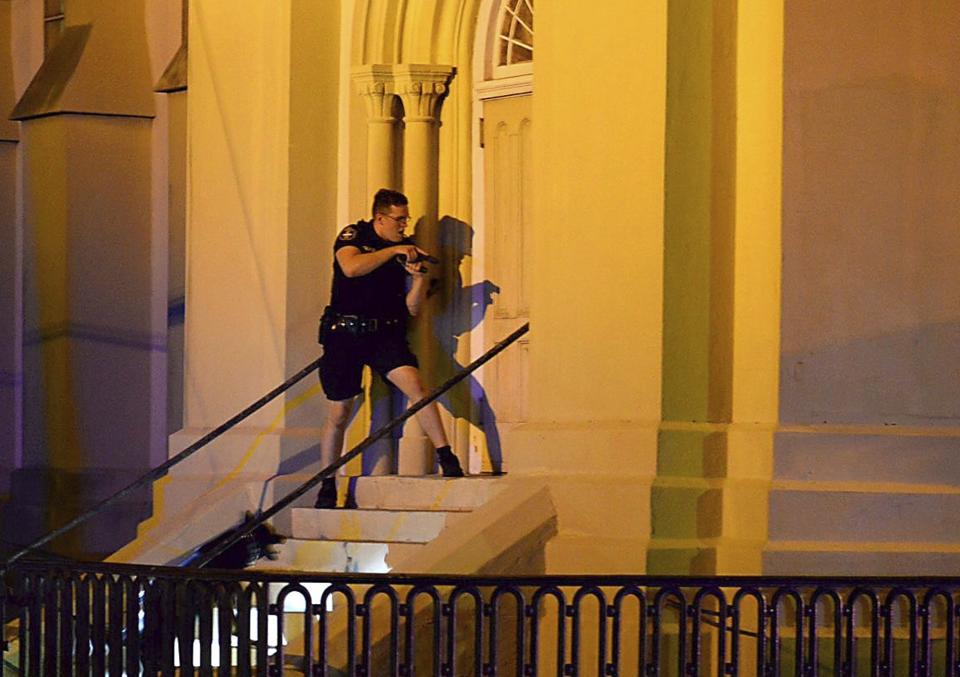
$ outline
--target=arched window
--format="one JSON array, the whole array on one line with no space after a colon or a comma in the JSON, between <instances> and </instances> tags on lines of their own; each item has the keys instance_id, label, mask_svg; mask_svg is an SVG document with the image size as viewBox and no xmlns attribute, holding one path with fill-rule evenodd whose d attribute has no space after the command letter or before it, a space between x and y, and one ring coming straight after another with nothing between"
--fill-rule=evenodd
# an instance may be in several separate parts
<instances>
[{"instance_id":1,"label":"arched window","mask_svg":"<svg viewBox=\"0 0 960 677\"><path fill-rule=\"evenodd\" d=\"M502 0L497 23L498 30L496 47L493 51L495 61L493 69L494 77L504 77L532 73L534 41L534 0Z\"/></svg>"}]
</instances>

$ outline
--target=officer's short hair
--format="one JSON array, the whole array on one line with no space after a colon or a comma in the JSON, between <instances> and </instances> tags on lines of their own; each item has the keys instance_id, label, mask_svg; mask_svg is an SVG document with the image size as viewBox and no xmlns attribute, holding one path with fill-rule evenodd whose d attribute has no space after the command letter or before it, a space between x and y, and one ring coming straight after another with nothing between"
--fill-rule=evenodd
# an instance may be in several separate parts
<instances>
[{"instance_id":1,"label":"officer's short hair","mask_svg":"<svg viewBox=\"0 0 960 677\"><path fill-rule=\"evenodd\" d=\"M398 191L383 188L377 191L373 200L372 211L372 215L375 216L380 213L384 213L388 212L391 206L404 206L408 205L408 200L406 196Z\"/></svg>"}]
</instances>

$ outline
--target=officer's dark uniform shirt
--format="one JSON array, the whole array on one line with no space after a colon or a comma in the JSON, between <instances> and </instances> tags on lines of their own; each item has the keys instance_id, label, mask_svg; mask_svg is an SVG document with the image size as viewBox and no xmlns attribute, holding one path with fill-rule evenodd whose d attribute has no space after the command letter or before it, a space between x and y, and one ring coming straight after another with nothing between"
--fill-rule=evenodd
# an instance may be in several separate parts
<instances>
[{"instance_id":1,"label":"officer's dark uniform shirt","mask_svg":"<svg viewBox=\"0 0 960 677\"><path fill-rule=\"evenodd\" d=\"M388 261L369 273L354 277L346 277L336 258L336 252L343 247L350 246L358 248L363 254L399 244L387 241L378 237L371 221L360 221L355 224L346 227L341 231L334 244L334 271L331 296L331 308L336 314L356 315L366 318L389 319L405 319L408 315L405 298L407 275L402 263L395 260ZM404 238L401 244L414 244L410 238Z\"/></svg>"}]
</instances>

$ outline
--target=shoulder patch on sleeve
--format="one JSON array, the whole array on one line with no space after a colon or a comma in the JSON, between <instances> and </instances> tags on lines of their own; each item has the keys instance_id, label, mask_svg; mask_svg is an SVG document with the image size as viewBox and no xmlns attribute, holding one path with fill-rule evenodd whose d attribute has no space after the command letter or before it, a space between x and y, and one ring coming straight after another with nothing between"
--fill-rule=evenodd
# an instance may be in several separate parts
<instances>
[{"instance_id":1,"label":"shoulder patch on sleeve","mask_svg":"<svg viewBox=\"0 0 960 677\"><path fill-rule=\"evenodd\" d=\"M358 235L357 229L353 226L348 226L341 231L338 239L342 241L351 241L356 239Z\"/></svg>"}]
</instances>

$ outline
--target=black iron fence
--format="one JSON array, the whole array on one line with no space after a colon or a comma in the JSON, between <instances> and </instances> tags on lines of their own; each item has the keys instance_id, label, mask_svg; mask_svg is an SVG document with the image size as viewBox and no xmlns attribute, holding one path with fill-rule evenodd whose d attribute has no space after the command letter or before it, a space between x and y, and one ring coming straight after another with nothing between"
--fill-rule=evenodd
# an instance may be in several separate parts
<instances>
[{"instance_id":1,"label":"black iron fence","mask_svg":"<svg viewBox=\"0 0 960 677\"><path fill-rule=\"evenodd\" d=\"M60 565L22 560L8 570L3 602L5 629L4 660L6 671L27 675L316 675L361 677L431 675L786 675L957 676L957 622L960 579L713 578L596 576L515 578L231 572L95 564Z\"/></svg>"}]
</instances>

